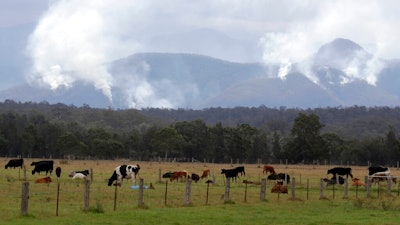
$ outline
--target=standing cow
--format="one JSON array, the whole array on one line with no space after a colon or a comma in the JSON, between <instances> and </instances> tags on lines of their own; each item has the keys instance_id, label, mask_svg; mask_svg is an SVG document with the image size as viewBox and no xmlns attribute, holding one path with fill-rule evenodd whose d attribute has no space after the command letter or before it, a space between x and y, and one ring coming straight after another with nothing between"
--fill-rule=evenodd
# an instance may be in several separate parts
<instances>
[{"instance_id":1,"label":"standing cow","mask_svg":"<svg viewBox=\"0 0 400 225\"><path fill-rule=\"evenodd\" d=\"M339 167L334 167L334 168L327 170L327 174L333 174L331 175L336 176L336 174L343 176L346 176L347 179L349 175L353 180L352 170L351 168Z\"/></svg>"},{"instance_id":2,"label":"standing cow","mask_svg":"<svg viewBox=\"0 0 400 225\"><path fill-rule=\"evenodd\" d=\"M117 167L116 167L112 175L108 181L108 186L111 186L115 180L118 183L116 184L121 183L123 178L127 179L131 178L134 184L136 183L136 175L139 173L140 167L139 165L121 165Z\"/></svg>"}]
</instances>

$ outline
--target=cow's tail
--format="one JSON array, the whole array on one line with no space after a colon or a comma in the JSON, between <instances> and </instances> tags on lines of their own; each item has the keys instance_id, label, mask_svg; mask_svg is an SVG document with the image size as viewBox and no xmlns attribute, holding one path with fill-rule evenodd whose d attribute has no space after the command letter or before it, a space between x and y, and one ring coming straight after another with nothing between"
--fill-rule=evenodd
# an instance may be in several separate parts
<instances>
[{"instance_id":1,"label":"cow's tail","mask_svg":"<svg viewBox=\"0 0 400 225\"><path fill-rule=\"evenodd\" d=\"M117 175L116 171L114 171L111 177L108 181L108 186L111 186L114 180L117 180Z\"/></svg>"}]
</instances>

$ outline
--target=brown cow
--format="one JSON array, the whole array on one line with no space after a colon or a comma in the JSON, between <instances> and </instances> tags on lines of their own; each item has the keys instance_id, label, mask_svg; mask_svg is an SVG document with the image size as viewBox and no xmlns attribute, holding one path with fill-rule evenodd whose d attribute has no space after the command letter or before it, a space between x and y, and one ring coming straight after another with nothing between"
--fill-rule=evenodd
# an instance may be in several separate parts
<instances>
[{"instance_id":1,"label":"brown cow","mask_svg":"<svg viewBox=\"0 0 400 225\"><path fill-rule=\"evenodd\" d=\"M48 183L52 182L51 177L47 176L48 177L39 178L35 180L35 183Z\"/></svg>"},{"instance_id":2,"label":"brown cow","mask_svg":"<svg viewBox=\"0 0 400 225\"><path fill-rule=\"evenodd\" d=\"M263 170L263 175L265 173L266 175L269 171L271 174L276 174L276 173L273 167L268 165L264 165Z\"/></svg>"},{"instance_id":3,"label":"brown cow","mask_svg":"<svg viewBox=\"0 0 400 225\"><path fill-rule=\"evenodd\" d=\"M363 182L358 178L354 178L353 181L352 186L365 186L364 182Z\"/></svg>"},{"instance_id":4,"label":"brown cow","mask_svg":"<svg viewBox=\"0 0 400 225\"><path fill-rule=\"evenodd\" d=\"M201 179L205 178L209 178L207 177L210 176L210 171L211 170L208 169L204 170L201 176Z\"/></svg>"},{"instance_id":5,"label":"brown cow","mask_svg":"<svg viewBox=\"0 0 400 225\"><path fill-rule=\"evenodd\" d=\"M181 171L177 171L172 174L170 180L171 182L175 180L176 179L177 181L180 177L183 181L183 178L186 178L188 176L188 172L185 170Z\"/></svg>"},{"instance_id":6,"label":"brown cow","mask_svg":"<svg viewBox=\"0 0 400 225\"><path fill-rule=\"evenodd\" d=\"M273 187L272 186L271 193L286 193L287 195L288 191L287 187L283 185L283 182L277 182Z\"/></svg>"}]
</instances>

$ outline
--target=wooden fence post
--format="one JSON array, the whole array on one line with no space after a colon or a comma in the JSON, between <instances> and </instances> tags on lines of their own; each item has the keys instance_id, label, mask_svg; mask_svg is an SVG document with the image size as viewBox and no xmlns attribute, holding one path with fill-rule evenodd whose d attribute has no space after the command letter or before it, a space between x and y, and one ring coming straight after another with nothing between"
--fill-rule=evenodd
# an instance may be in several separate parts
<instances>
[{"instance_id":1,"label":"wooden fence post","mask_svg":"<svg viewBox=\"0 0 400 225\"><path fill-rule=\"evenodd\" d=\"M347 199L348 197L348 181L346 178L344 181L344 197L343 198Z\"/></svg>"},{"instance_id":2,"label":"wooden fence post","mask_svg":"<svg viewBox=\"0 0 400 225\"><path fill-rule=\"evenodd\" d=\"M138 203L138 207L142 207L144 205L143 198L144 187L143 185L144 183L143 178L140 178L139 183L139 192Z\"/></svg>"},{"instance_id":3,"label":"wooden fence post","mask_svg":"<svg viewBox=\"0 0 400 225\"><path fill-rule=\"evenodd\" d=\"M368 179L368 176L365 176L365 186L367 193L367 197L370 197L371 195L371 186L370 179Z\"/></svg>"},{"instance_id":4,"label":"wooden fence post","mask_svg":"<svg viewBox=\"0 0 400 225\"><path fill-rule=\"evenodd\" d=\"M84 180L85 185L84 194L84 211L89 211L89 204L90 188L90 181L87 179Z\"/></svg>"},{"instance_id":5,"label":"wooden fence post","mask_svg":"<svg viewBox=\"0 0 400 225\"><path fill-rule=\"evenodd\" d=\"M261 185L260 196L260 200L263 201L266 199L266 178L262 178L261 181Z\"/></svg>"},{"instance_id":6,"label":"wooden fence post","mask_svg":"<svg viewBox=\"0 0 400 225\"><path fill-rule=\"evenodd\" d=\"M165 193L164 198L164 202L166 206L167 204L167 200L168 186L168 180L166 180Z\"/></svg>"},{"instance_id":7,"label":"wooden fence post","mask_svg":"<svg viewBox=\"0 0 400 225\"><path fill-rule=\"evenodd\" d=\"M226 180L225 191L224 198L224 202L228 202L230 199L229 195L230 189L230 180L228 177Z\"/></svg>"},{"instance_id":8,"label":"wooden fence post","mask_svg":"<svg viewBox=\"0 0 400 225\"><path fill-rule=\"evenodd\" d=\"M186 206L190 205L191 201L190 194L191 196L191 187L192 179L188 178L186 181L186 185L185 200L184 205Z\"/></svg>"},{"instance_id":9,"label":"wooden fence post","mask_svg":"<svg viewBox=\"0 0 400 225\"><path fill-rule=\"evenodd\" d=\"M22 183L22 190L21 207L21 215L27 215L28 213L28 207L29 191L29 182L26 182L26 181Z\"/></svg>"},{"instance_id":10,"label":"wooden fence post","mask_svg":"<svg viewBox=\"0 0 400 225\"><path fill-rule=\"evenodd\" d=\"M291 196L292 194L291 199L294 200L295 200L295 182L296 184L295 179L293 176L292 181L292 185Z\"/></svg>"},{"instance_id":11,"label":"wooden fence post","mask_svg":"<svg viewBox=\"0 0 400 225\"><path fill-rule=\"evenodd\" d=\"M309 200L309 179L307 179L307 183L306 188L307 192L306 190L307 194L307 198L305 199Z\"/></svg>"},{"instance_id":12,"label":"wooden fence post","mask_svg":"<svg viewBox=\"0 0 400 225\"><path fill-rule=\"evenodd\" d=\"M323 180L321 177L320 182L320 195L319 199L323 199L323 190L324 188L323 184Z\"/></svg>"}]
</instances>

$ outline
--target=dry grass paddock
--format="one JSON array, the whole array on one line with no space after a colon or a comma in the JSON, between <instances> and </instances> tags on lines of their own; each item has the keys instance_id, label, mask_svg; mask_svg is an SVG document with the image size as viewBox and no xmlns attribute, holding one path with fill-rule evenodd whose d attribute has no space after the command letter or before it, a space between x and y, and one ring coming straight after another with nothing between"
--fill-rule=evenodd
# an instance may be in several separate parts
<instances>
[{"instance_id":1,"label":"dry grass paddock","mask_svg":"<svg viewBox=\"0 0 400 225\"><path fill-rule=\"evenodd\" d=\"M84 184L82 180L72 180L68 175L71 171L88 169L93 171L93 180L90 184L90 210L110 212L114 211L114 206L117 211L128 211L138 207L138 190L131 188L132 180L125 180L121 187L116 188L107 186L107 181L113 172L114 168L122 164L139 164L141 168L138 177L143 179L145 187L152 185L155 189L145 189L143 199L145 208L160 208L183 207L185 198L186 182L171 182L167 179L159 180L160 174L170 171L187 170L189 174L194 173L201 175L203 170L210 169L211 175L210 180L215 180L214 184L209 185L208 194L208 205L221 205L226 204L224 200L225 182L223 177L220 173L222 168L227 169L243 165L235 164L189 163L153 162L140 162L125 160L106 161L98 160L87 161L79 160L61 160L55 159L54 169L58 166L62 168L59 193L59 215L71 215L82 212L84 204ZM296 201L320 201L320 179L327 177L326 171L334 166L321 165L317 166L309 165L272 165L277 173L286 173L296 180ZM29 214L43 217L55 215L58 183L54 170L51 177L53 182L49 184L35 184L35 179L46 176L42 174L31 175L32 168L31 163L40 159L25 159L26 175L29 185ZM21 200L21 186L24 175L23 169L3 169L9 159L1 158L2 168L0 174L0 192L1 218L8 218L16 217L20 214ZM230 202L236 204L260 203L260 184L244 184L243 180L257 182L268 176L262 173L263 164L245 164L246 176L240 177L240 181L231 183L230 194ZM204 178L197 183L192 183L190 207L205 206L207 199L207 185ZM289 194L277 194L269 192L275 181L267 181L266 201L270 203L290 201L291 185L289 185ZM335 184L335 188L327 187L324 191L324 199L343 199L343 187ZM349 182L349 189L348 198L353 199L366 196L366 192L363 187L355 188ZM353 176L363 180L368 173L367 167L352 166ZM392 186L392 196L397 197L399 188L398 184ZM377 186L373 186L372 196L377 196ZM400 174L397 169L390 169L394 175ZM385 193L385 185L379 187L381 193Z\"/></svg>"}]
</instances>

